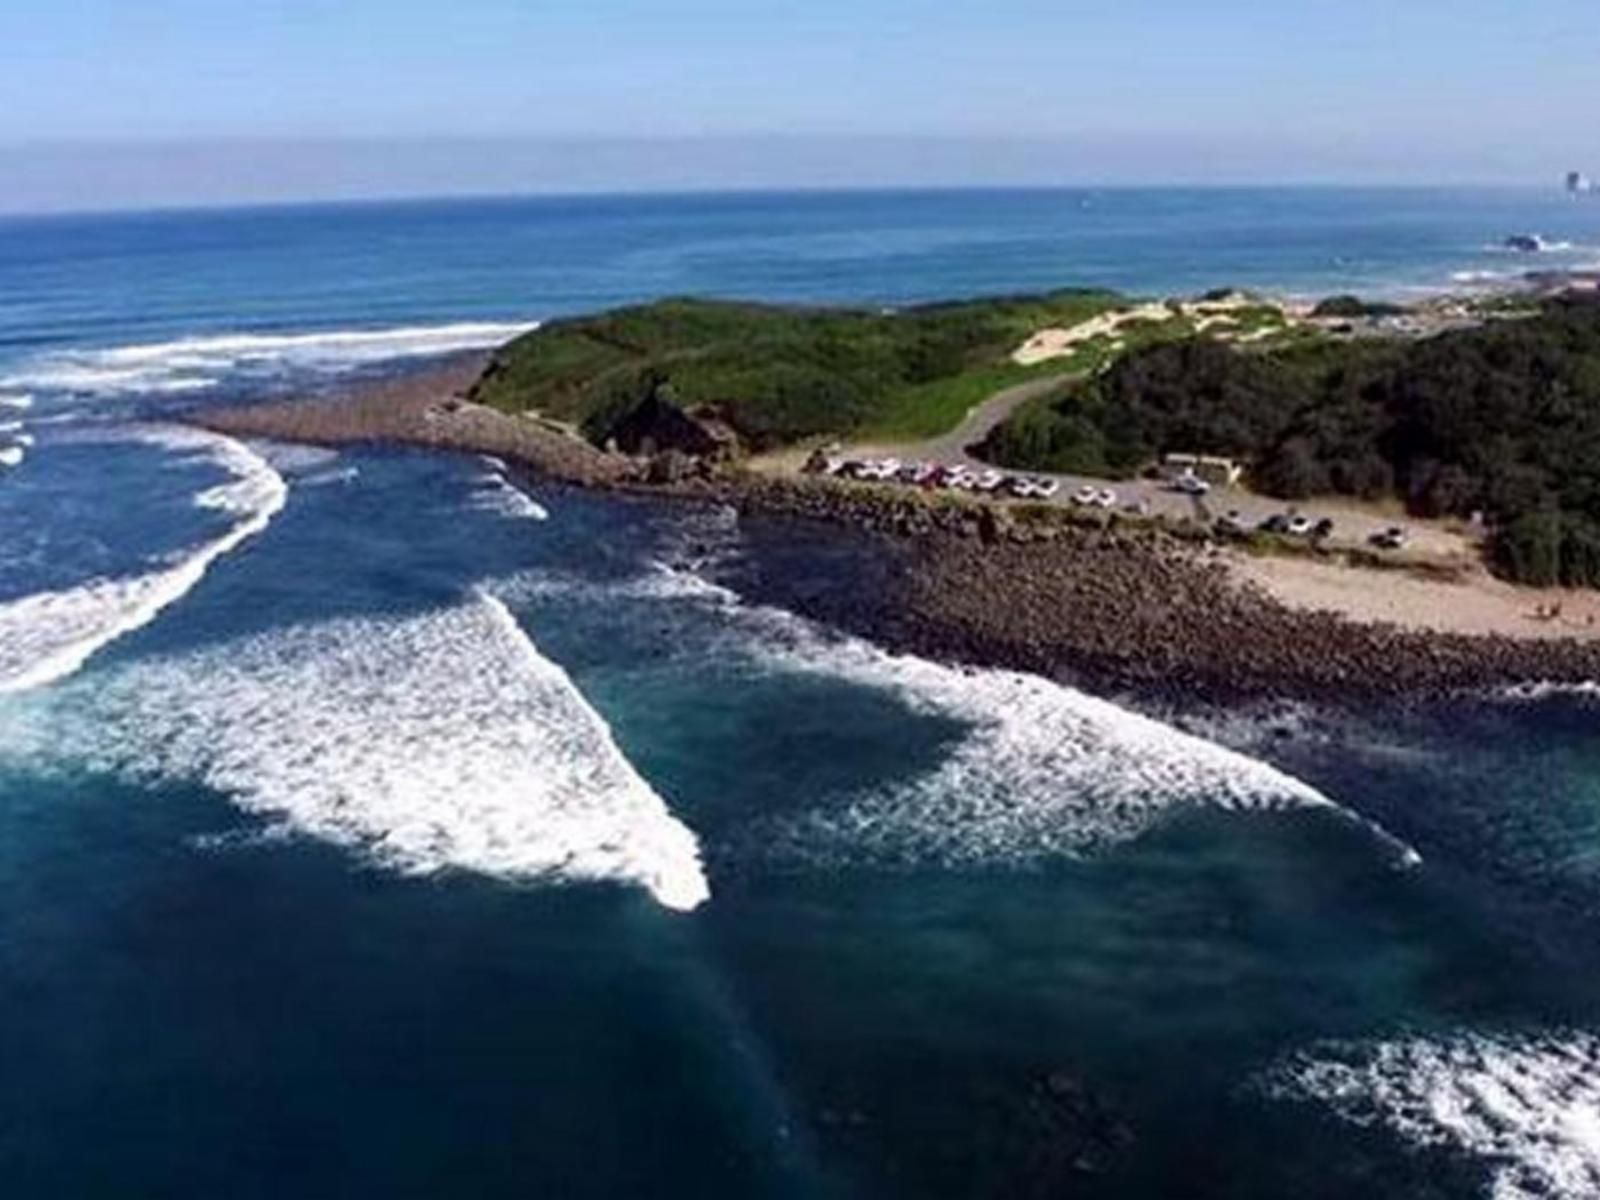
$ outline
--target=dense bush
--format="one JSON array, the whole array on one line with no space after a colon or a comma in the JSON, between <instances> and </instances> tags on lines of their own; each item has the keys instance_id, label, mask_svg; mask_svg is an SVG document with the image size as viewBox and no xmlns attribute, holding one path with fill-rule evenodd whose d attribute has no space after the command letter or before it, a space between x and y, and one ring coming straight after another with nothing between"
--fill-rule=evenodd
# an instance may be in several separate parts
<instances>
[{"instance_id":1,"label":"dense bush","mask_svg":"<svg viewBox=\"0 0 1600 1200\"><path fill-rule=\"evenodd\" d=\"M1322 318L1337 318L1352 319L1370 317L1398 315L1405 310L1399 306L1382 302L1370 302L1353 295L1346 294L1327 298L1319 302L1312 310L1311 316Z\"/></svg>"},{"instance_id":2,"label":"dense bush","mask_svg":"<svg viewBox=\"0 0 1600 1200\"><path fill-rule=\"evenodd\" d=\"M1199 340L1133 352L1102 376L1023 410L995 431L984 452L996 462L1017 467L1090 471L1095 462L1112 474L1130 475L1168 451L1230 454L1247 462L1257 489L1294 500L1329 491L1366 497L1397 493L1419 516L1460 516L1482 511L1495 523L1494 561L1504 574L1529 581L1600 585L1600 303L1564 299L1533 315L1414 342L1328 342L1266 354L1247 353Z\"/></svg>"}]
</instances>

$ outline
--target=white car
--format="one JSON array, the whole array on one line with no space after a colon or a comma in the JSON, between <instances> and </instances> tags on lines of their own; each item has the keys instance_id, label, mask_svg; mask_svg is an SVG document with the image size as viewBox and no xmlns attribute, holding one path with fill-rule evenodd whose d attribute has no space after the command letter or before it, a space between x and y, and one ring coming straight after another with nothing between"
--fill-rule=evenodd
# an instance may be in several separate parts
<instances>
[{"instance_id":1,"label":"white car","mask_svg":"<svg viewBox=\"0 0 1600 1200\"><path fill-rule=\"evenodd\" d=\"M1395 550L1403 549L1409 540L1407 532L1401 527L1393 526L1373 535L1371 540L1373 544L1382 549Z\"/></svg>"},{"instance_id":2,"label":"white car","mask_svg":"<svg viewBox=\"0 0 1600 1200\"><path fill-rule=\"evenodd\" d=\"M1052 479L1035 479L1031 481L1033 496L1043 499L1048 499L1055 496L1059 490L1059 482Z\"/></svg>"},{"instance_id":3,"label":"white car","mask_svg":"<svg viewBox=\"0 0 1600 1200\"><path fill-rule=\"evenodd\" d=\"M1086 485L1077 489L1072 496L1073 502L1080 505L1091 506L1097 503L1098 491L1091 486Z\"/></svg>"},{"instance_id":4,"label":"white car","mask_svg":"<svg viewBox=\"0 0 1600 1200\"><path fill-rule=\"evenodd\" d=\"M982 492L992 492L999 488L1003 480L1001 473L994 470L985 470L974 477L971 485L973 489Z\"/></svg>"},{"instance_id":5,"label":"white car","mask_svg":"<svg viewBox=\"0 0 1600 1200\"><path fill-rule=\"evenodd\" d=\"M1250 527L1239 510L1233 509L1225 513L1218 521L1218 526L1226 532L1238 534L1244 534L1250 532Z\"/></svg>"},{"instance_id":6,"label":"white car","mask_svg":"<svg viewBox=\"0 0 1600 1200\"><path fill-rule=\"evenodd\" d=\"M1097 492L1093 502L1095 506L1105 509L1112 509L1116 506L1118 497L1115 491L1108 488Z\"/></svg>"},{"instance_id":7,"label":"white car","mask_svg":"<svg viewBox=\"0 0 1600 1200\"><path fill-rule=\"evenodd\" d=\"M900 468L901 464L899 459L890 458L881 460L868 460L857 470L858 478L881 481L893 478Z\"/></svg>"},{"instance_id":8,"label":"white car","mask_svg":"<svg viewBox=\"0 0 1600 1200\"><path fill-rule=\"evenodd\" d=\"M1173 485L1175 489L1185 494L1196 496L1200 496L1208 494L1212 486L1205 480L1189 472L1185 472L1175 479Z\"/></svg>"},{"instance_id":9,"label":"white car","mask_svg":"<svg viewBox=\"0 0 1600 1200\"><path fill-rule=\"evenodd\" d=\"M1292 536L1304 536L1309 535L1314 527L1314 522L1308 517L1301 514L1291 516L1288 520L1285 531Z\"/></svg>"}]
</instances>

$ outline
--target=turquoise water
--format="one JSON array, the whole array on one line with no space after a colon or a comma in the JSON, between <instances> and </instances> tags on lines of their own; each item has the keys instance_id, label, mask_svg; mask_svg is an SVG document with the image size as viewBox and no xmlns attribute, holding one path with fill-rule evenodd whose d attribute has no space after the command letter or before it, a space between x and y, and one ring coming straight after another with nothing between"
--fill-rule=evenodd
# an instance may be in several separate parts
<instances>
[{"instance_id":1,"label":"turquoise water","mask_svg":"<svg viewBox=\"0 0 1600 1200\"><path fill-rule=\"evenodd\" d=\"M172 408L379 370L599 299L685 290L882 299L1105 279L1043 275L1033 232L1071 209L1063 196L729 198L439 206L22 222L0 227L4 415L36 440L0 484L0 1164L8 1196L633 1196L1576 1197L1600 1192L1600 978L1593 934L1600 896L1600 748L1593 695L1473 696L1428 712L1352 714L1294 708L1140 713L1138 698L1088 696L1033 678L894 657L747 597L752 577L870 573L869 552L842 534L532 486L487 459L243 444L167 425ZM1267 274L1287 243L1334 245L1333 209L1396 230L1452 197L1274 193L1220 198L1207 220L1302 231L1216 255L1209 281ZM1438 274L1421 250L1514 223L1559 235L1583 210L1502 196L1466 200L1396 256L1392 282ZM1195 193L1151 194L1078 263L1164 236ZM1123 286L1163 288L1185 269L1175 257ZM529 249L504 257L508 226Z\"/></svg>"}]
</instances>

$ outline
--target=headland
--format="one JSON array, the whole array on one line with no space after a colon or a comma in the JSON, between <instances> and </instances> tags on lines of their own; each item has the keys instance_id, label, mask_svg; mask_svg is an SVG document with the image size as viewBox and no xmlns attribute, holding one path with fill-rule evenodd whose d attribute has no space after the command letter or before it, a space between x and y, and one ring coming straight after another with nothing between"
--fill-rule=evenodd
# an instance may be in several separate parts
<instances>
[{"instance_id":1,"label":"headland","mask_svg":"<svg viewBox=\"0 0 1600 1200\"><path fill-rule=\"evenodd\" d=\"M1404 490L1416 463L1384 460L1378 448L1412 409L1441 405L1428 372L1482 361L1511 385L1475 417L1509 429L1456 431L1461 443L1526 435L1524 381L1550 369L1554 343L1581 386L1591 351L1600 363L1600 311L1567 288L1401 307L1340 300L1298 307L1222 291L1191 301L1131 302L1099 292L938 305L899 313L674 302L552 324L490 355L465 355L410 374L307 400L201 410L195 421L235 435L325 444L384 442L497 455L546 483L735 508L753 521L781 522L786 536L863 538L883 567L857 586L768 597L888 645L949 661L1020 668L1094 685L1183 697L1416 698L1529 683L1577 683L1600 679L1600 597L1580 575L1584 500L1563 497L1530 512L1461 512L1463 504ZM1244 479L1190 491L1157 468L1174 446L1228 453L1250 469ZM1556 521L1552 564L1532 560L1509 531L1532 520ZM1544 447L1516 452L1510 475L1563 469ZM847 478L844 464L895 460L896 468L880 479ZM1485 478L1461 486L1489 507L1500 467L1480 464ZM1279 476L1298 454L1313 486L1300 495ZM1440 488L1468 469L1449 459L1429 466ZM1342 433L1318 443L1318 419L1343 421ZM1260 415L1275 403L1293 412L1280 428ZM1303 513L1305 530L1281 523Z\"/></svg>"}]
</instances>

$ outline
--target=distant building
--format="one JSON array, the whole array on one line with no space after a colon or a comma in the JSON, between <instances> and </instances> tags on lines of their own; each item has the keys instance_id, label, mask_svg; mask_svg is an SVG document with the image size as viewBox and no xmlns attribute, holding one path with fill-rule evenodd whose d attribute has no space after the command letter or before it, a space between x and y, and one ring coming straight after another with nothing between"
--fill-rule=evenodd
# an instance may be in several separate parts
<instances>
[{"instance_id":1,"label":"distant building","mask_svg":"<svg viewBox=\"0 0 1600 1200\"><path fill-rule=\"evenodd\" d=\"M1162 474L1171 481L1185 475L1194 476L1214 486L1232 487L1239 483L1243 473L1243 467L1230 458L1189 453L1169 453L1162 458Z\"/></svg>"},{"instance_id":2,"label":"distant building","mask_svg":"<svg viewBox=\"0 0 1600 1200\"><path fill-rule=\"evenodd\" d=\"M1569 193L1575 195L1590 192L1594 190L1593 182L1580 171L1571 171L1566 178L1566 188Z\"/></svg>"}]
</instances>

